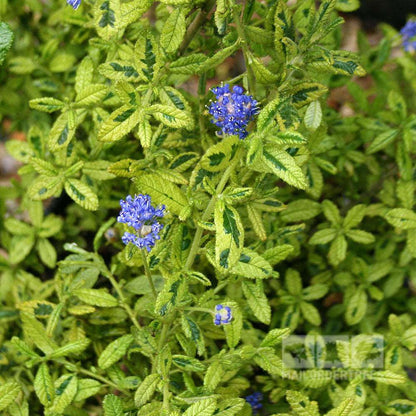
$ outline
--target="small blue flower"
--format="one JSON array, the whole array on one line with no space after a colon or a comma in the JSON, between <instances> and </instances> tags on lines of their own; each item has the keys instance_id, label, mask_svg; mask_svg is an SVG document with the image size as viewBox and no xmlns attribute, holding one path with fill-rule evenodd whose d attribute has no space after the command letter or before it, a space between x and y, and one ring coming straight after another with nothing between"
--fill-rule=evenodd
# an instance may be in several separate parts
<instances>
[{"instance_id":1,"label":"small blue flower","mask_svg":"<svg viewBox=\"0 0 416 416\"><path fill-rule=\"evenodd\" d=\"M416 50L416 21L414 20L409 20L403 28L402 28L400 32L402 36L402 40L403 46L406 51L409 51Z\"/></svg>"},{"instance_id":2,"label":"small blue flower","mask_svg":"<svg viewBox=\"0 0 416 416\"><path fill-rule=\"evenodd\" d=\"M73 7L74 10L76 10L80 5L81 4L81 0L67 0L67 4Z\"/></svg>"},{"instance_id":3,"label":"small blue flower","mask_svg":"<svg viewBox=\"0 0 416 416\"><path fill-rule=\"evenodd\" d=\"M246 396L245 400L249 403L252 408L253 414L258 414L259 410L262 408L262 404L261 402L263 398L263 397L262 393L258 392L253 393L253 394Z\"/></svg>"},{"instance_id":4,"label":"small blue flower","mask_svg":"<svg viewBox=\"0 0 416 416\"><path fill-rule=\"evenodd\" d=\"M160 239L159 233L163 227L155 218L162 218L164 215L165 205L154 208L151 204L151 196L139 194L134 196L134 198L127 196L125 201L121 199L120 205L122 209L117 219L118 222L126 224L134 229L135 233L133 233L126 231L122 237L122 240L124 244L132 243L139 248L146 248L148 253L155 244L156 240Z\"/></svg>"},{"instance_id":5,"label":"small blue flower","mask_svg":"<svg viewBox=\"0 0 416 416\"><path fill-rule=\"evenodd\" d=\"M220 304L219 304L215 306L216 314L215 312L214 323L216 325L227 324L231 322L232 317L231 308L227 306L224 306Z\"/></svg>"},{"instance_id":6,"label":"small blue flower","mask_svg":"<svg viewBox=\"0 0 416 416\"><path fill-rule=\"evenodd\" d=\"M246 127L258 111L257 102L252 96L243 94L244 89L240 86L234 86L232 92L230 92L229 84L224 84L226 85L213 88L212 91L215 94L217 101L211 103L209 107L209 113L215 118L212 121L216 126L221 128L220 133L227 135L238 135L240 139L244 139L247 135Z\"/></svg>"}]
</instances>

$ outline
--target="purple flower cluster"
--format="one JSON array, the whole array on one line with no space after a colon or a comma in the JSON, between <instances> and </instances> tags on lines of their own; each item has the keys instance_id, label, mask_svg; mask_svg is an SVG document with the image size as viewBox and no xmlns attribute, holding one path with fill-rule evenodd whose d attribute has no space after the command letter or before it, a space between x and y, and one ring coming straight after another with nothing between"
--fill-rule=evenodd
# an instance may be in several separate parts
<instances>
[{"instance_id":1,"label":"purple flower cluster","mask_svg":"<svg viewBox=\"0 0 416 416\"><path fill-rule=\"evenodd\" d=\"M227 306L224 306L220 304L219 304L215 306L216 314L215 312L214 323L216 325L227 324L231 322L232 317L231 308Z\"/></svg>"},{"instance_id":2,"label":"purple flower cluster","mask_svg":"<svg viewBox=\"0 0 416 416\"><path fill-rule=\"evenodd\" d=\"M76 10L80 5L81 4L81 0L67 0L67 4L73 7L74 10Z\"/></svg>"},{"instance_id":3,"label":"purple flower cluster","mask_svg":"<svg viewBox=\"0 0 416 416\"><path fill-rule=\"evenodd\" d=\"M125 232L122 238L124 244L132 243L139 248L146 248L148 253L155 244L156 240L160 239L159 233L163 226L155 218L162 218L164 215L165 205L155 208L151 204L151 196L139 194L134 196L134 199L130 195L124 200L119 201L122 209L117 219L118 222L126 224L134 229L136 233Z\"/></svg>"},{"instance_id":4,"label":"purple flower cluster","mask_svg":"<svg viewBox=\"0 0 416 416\"><path fill-rule=\"evenodd\" d=\"M409 20L403 28L402 28L400 32L402 36L402 40L403 46L406 51L409 51L416 50L416 21L414 20Z\"/></svg>"},{"instance_id":5,"label":"purple flower cluster","mask_svg":"<svg viewBox=\"0 0 416 416\"><path fill-rule=\"evenodd\" d=\"M246 396L245 400L249 403L252 408L253 414L258 414L259 411L262 407L261 400L262 402L263 397L262 393L258 392L253 393L253 394Z\"/></svg>"},{"instance_id":6,"label":"purple flower cluster","mask_svg":"<svg viewBox=\"0 0 416 416\"><path fill-rule=\"evenodd\" d=\"M212 121L216 126L221 128L221 133L227 135L238 135L240 139L244 139L247 135L246 126L253 118L258 111L257 102L252 96L243 94L243 88L239 86L234 86L232 92L230 90L229 84L224 84L226 85L213 88L212 91L215 94L217 101L211 103L209 107L209 113L215 118Z\"/></svg>"}]
</instances>

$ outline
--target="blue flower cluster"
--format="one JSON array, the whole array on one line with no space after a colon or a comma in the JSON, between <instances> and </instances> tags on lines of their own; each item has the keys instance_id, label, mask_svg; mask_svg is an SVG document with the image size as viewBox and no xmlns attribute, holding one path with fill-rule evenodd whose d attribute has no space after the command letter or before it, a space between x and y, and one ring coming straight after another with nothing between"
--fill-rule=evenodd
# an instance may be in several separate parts
<instances>
[{"instance_id":1,"label":"blue flower cluster","mask_svg":"<svg viewBox=\"0 0 416 416\"><path fill-rule=\"evenodd\" d=\"M81 4L81 0L67 0L67 4L73 7L74 10L76 10L80 5Z\"/></svg>"},{"instance_id":2,"label":"blue flower cluster","mask_svg":"<svg viewBox=\"0 0 416 416\"><path fill-rule=\"evenodd\" d=\"M126 224L134 229L136 233L125 232L122 238L124 244L132 243L139 248L146 248L148 253L155 244L156 240L160 239L159 233L163 226L155 218L162 218L164 215L165 205L155 208L151 204L151 196L139 194L134 196L134 199L130 195L124 200L119 201L122 209L117 219L118 222Z\"/></svg>"},{"instance_id":3,"label":"blue flower cluster","mask_svg":"<svg viewBox=\"0 0 416 416\"><path fill-rule=\"evenodd\" d=\"M258 392L253 393L253 394L246 396L245 400L249 403L252 408L253 414L258 414L259 411L262 407L261 400L262 402L263 397L262 393Z\"/></svg>"},{"instance_id":4,"label":"blue flower cluster","mask_svg":"<svg viewBox=\"0 0 416 416\"><path fill-rule=\"evenodd\" d=\"M216 126L221 128L221 133L227 135L238 135L240 139L244 139L248 133L246 129L247 124L253 119L254 115L258 112L257 101L250 95L243 94L244 89L240 86L234 86L232 92L230 92L229 84L224 84L226 85L213 88L212 91L215 94L217 101L211 103L209 107L209 113L215 118L212 121Z\"/></svg>"},{"instance_id":5,"label":"blue flower cluster","mask_svg":"<svg viewBox=\"0 0 416 416\"><path fill-rule=\"evenodd\" d=\"M403 46L406 51L409 51L416 50L416 21L414 20L409 20L403 28L402 28L400 32L402 36L402 40Z\"/></svg>"},{"instance_id":6,"label":"blue flower cluster","mask_svg":"<svg viewBox=\"0 0 416 416\"><path fill-rule=\"evenodd\" d=\"M220 304L219 304L215 306L216 314L215 312L214 323L216 325L227 324L231 322L232 317L231 308L228 306L224 306Z\"/></svg>"}]
</instances>

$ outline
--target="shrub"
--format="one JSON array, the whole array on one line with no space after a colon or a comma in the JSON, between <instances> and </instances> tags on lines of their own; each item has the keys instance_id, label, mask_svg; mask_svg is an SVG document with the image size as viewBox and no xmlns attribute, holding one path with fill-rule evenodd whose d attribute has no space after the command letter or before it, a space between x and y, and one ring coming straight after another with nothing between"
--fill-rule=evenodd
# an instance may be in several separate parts
<instances>
[{"instance_id":1,"label":"shrub","mask_svg":"<svg viewBox=\"0 0 416 416\"><path fill-rule=\"evenodd\" d=\"M384 24L382 41L372 47L363 33L358 34L358 54L341 49L343 18L338 14L359 8L358 0L249 1L219 0L131 0L25 1L0 0L0 61L4 61L0 78L0 119L14 131L24 132L24 140L7 139L7 151L21 163L19 177L0 189L0 274L0 410L4 415L207 416L292 415L363 416L416 414L415 358L412 352L416 346L415 301L416 215L414 211L416 108L414 21L409 23L401 34Z\"/></svg>"}]
</instances>

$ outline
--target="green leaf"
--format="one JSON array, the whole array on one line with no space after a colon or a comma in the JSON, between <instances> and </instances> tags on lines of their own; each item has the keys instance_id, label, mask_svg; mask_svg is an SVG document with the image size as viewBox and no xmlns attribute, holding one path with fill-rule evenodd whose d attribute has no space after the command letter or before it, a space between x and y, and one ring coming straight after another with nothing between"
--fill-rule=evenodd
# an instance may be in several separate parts
<instances>
[{"instance_id":1,"label":"green leaf","mask_svg":"<svg viewBox=\"0 0 416 416\"><path fill-rule=\"evenodd\" d=\"M285 281L286 286L290 294L294 296L298 296L301 295L303 286L302 283L302 279L299 272L294 269L290 268L286 270Z\"/></svg>"},{"instance_id":2,"label":"green leaf","mask_svg":"<svg viewBox=\"0 0 416 416\"><path fill-rule=\"evenodd\" d=\"M146 31L140 35L135 45L134 54L134 58L135 66L138 70L140 76L144 82L151 82L158 72L160 68L160 54L158 48L158 44L155 39L153 35L150 31Z\"/></svg>"},{"instance_id":3,"label":"green leaf","mask_svg":"<svg viewBox=\"0 0 416 416\"><path fill-rule=\"evenodd\" d=\"M184 9L178 7L173 9L173 10L168 17L162 29L160 37L160 43L167 53L172 53L176 51L179 47L181 43L186 31L185 14Z\"/></svg>"},{"instance_id":4,"label":"green leaf","mask_svg":"<svg viewBox=\"0 0 416 416\"><path fill-rule=\"evenodd\" d=\"M20 221L12 217L10 217L5 219L4 224L5 228L12 234L17 235L29 235L33 233L33 231L32 227L28 224L22 221Z\"/></svg>"},{"instance_id":5,"label":"green leaf","mask_svg":"<svg viewBox=\"0 0 416 416\"><path fill-rule=\"evenodd\" d=\"M232 45L221 49L211 57L207 58L199 67L198 69L198 73L202 73L207 71L212 68L219 66L224 60L230 56L237 50L239 46L239 45L238 41Z\"/></svg>"},{"instance_id":6,"label":"green leaf","mask_svg":"<svg viewBox=\"0 0 416 416\"><path fill-rule=\"evenodd\" d=\"M229 136L220 142L210 147L202 157L200 161L200 166L204 169L210 172L219 172L224 171L227 166L229 166L231 160L233 159L239 140L236 136Z\"/></svg>"},{"instance_id":7,"label":"green leaf","mask_svg":"<svg viewBox=\"0 0 416 416\"><path fill-rule=\"evenodd\" d=\"M55 390L51 376L48 367L46 363L42 363L37 371L34 383L34 387L36 394L38 397L40 402L46 407L50 407L54 400L55 394Z\"/></svg>"},{"instance_id":8,"label":"green leaf","mask_svg":"<svg viewBox=\"0 0 416 416\"><path fill-rule=\"evenodd\" d=\"M291 407L296 414L300 416L319 416L318 403L315 401L310 401L308 397L298 391L294 391L288 390L286 393L286 397Z\"/></svg>"},{"instance_id":9,"label":"green leaf","mask_svg":"<svg viewBox=\"0 0 416 416\"><path fill-rule=\"evenodd\" d=\"M177 185L167 181L157 174L150 174L137 177L134 181L140 193L149 194L154 202L157 204L162 204L166 205L166 209L176 215L182 220L186 219L190 213L188 202L184 193Z\"/></svg>"},{"instance_id":10,"label":"green leaf","mask_svg":"<svg viewBox=\"0 0 416 416\"><path fill-rule=\"evenodd\" d=\"M98 366L103 369L106 369L122 358L126 353L129 347L134 339L132 335L128 334L117 339L109 344L103 351L100 355L98 359Z\"/></svg>"},{"instance_id":11,"label":"green leaf","mask_svg":"<svg viewBox=\"0 0 416 416\"><path fill-rule=\"evenodd\" d=\"M241 338L241 334L243 323L242 315L238 305L236 302L227 302L227 306L231 307L232 315L232 319L230 323L223 325L226 336L227 344L230 348L235 348L238 344Z\"/></svg>"},{"instance_id":12,"label":"green leaf","mask_svg":"<svg viewBox=\"0 0 416 416\"><path fill-rule=\"evenodd\" d=\"M287 244L283 244L269 249L265 251L262 255L262 257L266 260L273 266L278 263L284 260L293 252L294 248L292 245Z\"/></svg>"},{"instance_id":13,"label":"green leaf","mask_svg":"<svg viewBox=\"0 0 416 416\"><path fill-rule=\"evenodd\" d=\"M169 127L174 128L180 128L193 129L193 120L191 116L188 112L180 110L178 108L168 105L159 104L155 104L149 107L149 113L157 120Z\"/></svg>"},{"instance_id":14,"label":"green leaf","mask_svg":"<svg viewBox=\"0 0 416 416\"><path fill-rule=\"evenodd\" d=\"M55 248L49 241L48 239L44 238L39 238L36 247L39 254L41 260L44 264L50 268L54 268L56 263L57 255Z\"/></svg>"},{"instance_id":15,"label":"green leaf","mask_svg":"<svg viewBox=\"0 0 416 416\"><path fill-rule=\"evenodd\" d=\"M151 374L145 378L140 385L136 391L134 397L134 401L137 407L139 407L148 402L153 395L160 380L160 376L157 374Z\"/></svg>"},{"instance_id":16,"label":"green leaf","mask_svg":"<svg viewBox=\"0 0 416 416\"><path fill-rule=\"evenodd\" d=\"M92 84L87 86L86 86L77 94L76 101L74 108L82 108L89 107L101 103L104 98L108 93L108 89L106 85L96 84Z\"/></svg>"},{"instance_id":17,"label":"green leaf","mask_svg":"<svg viewBox=\"0 0 416 416\"><path fill-rule=\"evenodd\" d=\"M192 75L198 72L199 67L208 59L204 54L200 53L195 53L178 59L170 64L169 68L171 72L175 74Z\"/></svg>"},{"instance_id":18,"label":"green leaf","mask_svg":"<svg viewBox=\"0 0 416 416\"><path fill-rule=\"evenodd\" d=\"M182 93L177 89L167 86L159 91L159 97L162 103L169 106L173 106L182 111L183 110L187 111L191 116L191 108L188 102Z\"/></svg>"},{"instance_id":19,"label":"green leaf","mask_svg":"<svg viewBox=\"0 0 416 416\"><path fill-rule=\"evenodd\" d=\"M248 60L248 65L250 65L255 75L257 83L269 85L270 84L274 84L278 82L280 78L273 70L273 72L265 66L261 60L257 58L252 55L249 55Z\"/></svg>"},{"instance_id":20,"label":"green leaf","mask_svg":"<svg viewBox=\"0 0 416 416\"><path fill-rule=\"evenodd\" d=\"M121 20L121 4L120 0L101 0L96 2L94 8L94 24L96 29L99 36L106 40L109 40L123 34L121 29L122 25Z\"/></svg>"},{"instance_id":21,"label":"green leaf","mask_svg":"<svg viewBox=\"0 0 416 416\"><path fill-rule=\"evenodd\" d=\"M353 228L357 226L360 224L366 212L366 206L362 204L359 204L350 209L347 214L343 221L343 228L345 229L349 229Z\"/></svg>"},{"instance_id":22,"label":"green leaf","mask_svg":"<svg viewBox=\"0 0 416 416\"><path fill-rule=\"evenodd\" d=\"M49 62L49 68L51 72L59 73L66 72L72 69L77 59L74 54L63 51L58 51Z\"/></svg>"},{"instance_id":23,"label":"green leaf","mask_svg":"<svg viewBox=\"0 0 416 416\"><path fill-rule=\"evenodd\" d=\"M176 157L170 162L169 169L178 171L179 172L183 172L187 170L192 166L194 165L199 156L197 153L193 152L187 152L181 154Z\"/></svg>"},{"instance_id":24,"label":"green leaf","mask_svg":"<svg viewBox=\"0 0 416 416\"><path fill-rule=\"evenodd\" d=\"M319 101L318 100L316 101L312 101L309 105L305 113L304 120L305 125L307 129L311 131L315 131L320 125L322 121L322 109Z\"/></svg>"},{"instance_id":25,"label":"green leaf","mask_svg":"<svg viewBox=\"0 0 416 416\"><path fill-rule=\"evenodd\" d=\"M105 416L124 416L124 413L121 399L117 396L113 394L107 394L104 399L103 403L104 413Z\"/></svg>"},{"instance_id":26,"label":"green leaf","mask_svg":"<svg viewBox=\"0 0 416 416\"><path fill-rule=\"evenodd\" d=\"M300 305L300 309L305 320L312 324L312 325L319 326L321 325L321 318L319 312L317 308L311 304L307 302L301 302Z\"/></svg>"},{"instance_id":27,"label":"green leaf","mask_svg":"<svg viewBox=\"0 0 416 416\"><path fill-rule=\"evenodd\" d=\"M60 110L64 108L65 104L64 102L59 100L52 97L42 97L44 98L39 98L30 100L29 102L29 106L33 109L38 110L44 112L51 113Z\"/></svg>"},{"instance_id":28,"label":"green leaf","mask_svg":"<svg viewBox=\"0 0 416 416\"><path fill-rule=\"evenodd\" d=\"M138 82L140 79L139 74L137 70L131 63L123 61L112 61L104 63L99 66L98 70L100 74L107 78L115 81L119 81Z\"/></svg>"},{"instance_id":29,"label":"green leaf","mask_svg":"<svg viewBox=\"0 0 416 416\"><path fill-rule=\"evenodd\" d=\"M281 343L283 339L285 339L290 333L291 332L289 328L284 328L280 329L274 329L270 330L259 346L264 347L273 347L276 345Z\"/></svg>"},{"instance_id":30,"label":"green leaf","mask_svg":"<svg viewBox=\"0 0 416 416\"><path fill-rule=\"evenodd\" d=\"M205 374L204 379L204 388L210 392L214 392L216 388L220 383L221 382L225 372L220 361L214 361L209 366Z\"/></svg>"},{"instance_id":31,"label":"green leaf","mask_svg":"<svg viewBox=\"0 0 416 416\"><path fill-rule=\"evenodd\" d=\"M364 290L358 288L349 299L347 303L347 307L345 315L345 318L348 325L355 325L361 321L364 317L367 309L367 296Z\"/></svg>"},{"instance_id":32,"label":"green leaf","mask_svg":"<svg viewBox=\"0 0 416 416\"><path fill-rule=\"evenodd\" d=\"M388 104L391 110L398 115L401 121L405 120L407 116L407 106L404 98L399 92L392 90L391 90L388 95Z\"/></svg>"},{"instance_id":33,"label":"green leaf","mask_svg":"<svg viewBox=\"0 0 416 416\"><path fill-rule=\"evenodd\" d=\"M35 155L33 148L29 143L18 140L8 139L5 143L5 145L7 152L20 162L28 163L31 157Z\"/></svg>"},{"instance_id":34,"label":"green leaf","mask_svg":"<svg viewBox=\"0 0 416 416\"><path fill-rule=\"evenodd\" d=\"M144 149L150 148L152 143L152 128L148 119L148 117L143 116L139 122L138 127L137 134L139 138L141 144Z\"/></svg>"},{"instance_id":35,"label":"green leaf","mask_svg":"<svg viewBox=\"0 0 416 416\"><path fill-rule=\"evenodd\" d=\"M360 6L360 1L358 0L336 0L335 8L340 11L343 12L351 12L357 10Z\"/></svg>"},{"instance_id":36,"label":"green leaf","mask_svg":"<svg viewBox=\"0 0 416 416\"><path fill-rule=\"evenodd\" d=\"M323 212L328 221L335 225L341 223L341 218L338 207L331 201L329 200L325 200L322 202L322 206Z\"/></svg>"},{"instance_id":37,"label":"green leaf","mask_svg":"<svg viewBox=\"0 0 416 416\"><path fill-rule=\"evenodd\" d=\"M302 294L302 299L307 301L319 299L323 297L328 291L328 286L324 284L318 283L316 283L303 289Z\"/></svg>"},{"instance_id":38,"label":"green leaf","mask_svg":"<svg viewBox=\"0 0 416 416\"><path fill-rule=\"evenodd\" d=\"M103 387L99 381L92 379L78 379L78 383L76 396L74 398L74 402L78 402L90 397L95 396L101 389Z\"/></svg>"},{"instance_id":39,"label":"green leaf","mask_svg":"<svg viewBox=\"0 0 416 416\"><path fill-rule=\"evenodd\" d=\"M306 179L300 167L296 163L292 156L289 155L286 151L280 150L275 147L268 146L264 149L263 156L263 160L266 166L269 168L270 172L274 174L289 184L300 189L305 189L307 185Z\"/></svg>"},{"instance_id":40,"label":"green leaf","mask_svg":"<svg viewBox=\"0 0 416 416\"><path fill-rule=\"evenodd\" d=\"M75 85L75 90L78 94L85 88L92 83L93 78L94 64L90 56L86 56L79 64L76 72Z\"/></svg>"},{"instance_id":41,"label":"green leaf","mask_svg":"<svg viewBox=\"0 0 416 416\"><path fill-rule=\"evenodd\" d=\"M290 93L292 96L292 101L295 106L300 107L310 103L315 100L319 98L327 92L327 88L323 85L319 83L314 82L310 82L304 81L306 82L301 82L292 86Z\"/></svg>"},{"instance_id":42,"label":"green leaf","mask_svg":"<svg viewBox=\"0 0 416 416\"><path fill-rule=\"evenodd\" d=\"M282 375L283 368L283 364L280 358L276 355L273 347L259 347L254 357L254 361L263 369L272 375Z\"/></svg>"},{"instance_id":43,"label":"green leaf","mask_svg":"<svg viewBox=\"0 0 416 416\"><path fill-rule=\"evenodd\" d=\"M374 235L368 232L361 230L353 229L355 230L349 230L346 232L346 236L354 241L358 243L365 244L369 244L374 243L375 239Z\"/></svg>"},{"instance_id":44,"label":"green leaf","mask_svg":"<svg viewBox=\"0 0 416 416\"><path fill-rule=\"evenodd\" d=\"M21 311L20 314L22 321L25 338L29 339L32 342L45 354L50 354L54 352L58 347L54 341L47 335L45 327L36 319L31 315L25 312Z\"/></svg>"},{"instance_id":45,"label":"green leaf","mask_svg":"<svg viewBox=\"0 0 416 416\"><path fill-rule=\"evenodd\" d=\"M271 136L267 136L267 139L271 141L276 144L288 147L289 146L298 146L305 145L307 142L306 138L299 133L294 131L287 130L287 131L276 132Z\"/></svg>"},{"instance_id":46,"label":"green leaf","mask_svg":"<svg viewBox=\"0 0 416 416\"><path fill-rule=\"evenodd\" d=\"M119 140L131 131L139 122L141 118L141 111L131 105L123 105L112 113L110 115L106 121L101 124L98 134L98 140L105 142L114 142Z\"/></svg>"},{"instance_id":47,"label":"green leaf","mask_svg":"<svg viewBox=\"0 0 416 416\"><path fill-rule=\"evenodd\" d=\"M205 351L205 347L204 336L199 326L189 316L182 314L181 320L181 324L183 331L188 338L192 340L193 343L197 346L199 355L203 355Z\"/></svg>"},{"instance_id":48,"label":"green leaf","mask_svg":"<svg viewBox=\"0 0 416 416\"><path fill-rule=\"evenodd\" d=\"M75 354L78 355L84 351L89 345L91 341L87 338L83 338L76 341L70 342L67 344L61 347L56 349L56 350L48 356L51 358L57 358L64 357L71 354Z\"/></svg>"},{"instance_id":49,"label":"green leaf","mask_svg":"<svg viewBox=\"0 0 416 416\"><path fill-rule=\"evenodd\" d=\"M65 375L57 379L55 383L55 398L52 406L50 409L51 412L59 413L63 413L67 406L72 402L76 395L77 391L77 379L75 375Z\"/></svg>"},{"instance_id":50,"label":"green leaf","mask_svg":"<svg viewBox=\"0 0 416 416\"><path fill-rule=\"evenodd\" d=\"M39 158L33 157L29 158L29 162L33 167L36 171L42 175L53 177L58 175L58 173L54 166L50 163L46 161Z\"/></svg>"},{"instance_id":51,"label":"green leaf","mask_svg":"<svg viewBox=\"0 0 416 416\"><path fill-rule=\"evenodd\" d=\"M416 414L416 402L404 399L398 399L392 401L388 403L385 410L386 414L391 415L399 416L404 415L415 416Z\"/></svg>"},{"instance_id":52,"label":"green leaf","mask_svg":"<svg viewBox=\"0 0 416 416\"><path fill-rule=\"evenodd\" d=\"M225 204L223 200L218 200L215 205L214 218L216 230L215 258L217 264L220 268L227 269L231 268L239 261L244 243L244 230L238 212L232 207Z\"/></svg>"},{"instance_id":53,"label":"green leaf","mask_svg":"<svg viewBox=\"0 0 416 416\"><path fill-rule=\"evenodd\" d=\"M16 337L12 337L11 341L13 345L17 348L18 351L28 357L32 358L36 360L37 359L41 357L33 351L25 342Z\"/></svg>"},{"instance_id":54,"label":"green leaf","mask_svg":"<svg viewBox=\"0 0 416 416\"><path fill-rule=\"evenodd\" d=\"M21 390L19 384L15 382L8 382L0 386L0 410L3 410L7 408L17 397ZM1 37L1 33L0 31L0 35Z\"/></svg>"},{"instance_id":55,"label":"green leaf","mask_svg":"<svg viewBox=\"0 0 416 416\"><path fill-rule=\"evenodd\" d=\"M258 115L257 122L257 126L260 131L263 130L271 124L279 112L282 104L280 97L278 97L271 101L262 109Z\"/></svg>"},{"instance_id":56,"label":"green leaf","mask_svg":"<svg viewBox=\"0 0 416 416\"><path fill-rule=\"evenodd\" d=\"M76 296L81 300L89 305L104 307L114 307L118 306L118 302L116 298L115 298L104 289L89 289L86 288L82 289L77 289L72 293Z\"/></svg>"},{"instance_id":57,"label":"green leaf","mask_svg":"<svg viewBox=\"0 0 416 416\"><path fill-rule=\"evenodd\" d=\"M404 346L410 350L414 350L416 345L416 326L411 326L411 327L407 329L401 337L401 342Z\"/></svg>"},{"instance_id":58,"label":"green leaf","mask_svg":"<svg viewBox=\"0 0 416 416\"><path fill-rule=\"evenodd\" d=\"M125 3L121 3L122 26L126 27L130 24L138 21L145 11L146 12L153 3L153 0L142 0L138 1L132 1Z\"/></svg>"},{"instance_id":59,"label":"green leaf","mask_svg":"<svg viewBox=\"0 0 416 416\"><path fill-rule=\"evenodd\" d=\"M254 251L246 248L243 248L239 259L237 263L231 268L230 273L242 276L246 278L255 279L262 279L271 277L273 270L271 264L267 262L264 258Z\"/></svg>"},{"instance_id":60,"label":"green leaf","mask_svg":"<svg viewBox=\"0 0 416 416\"><path fill-rule=\"evenodd\" d=\"M198 401L190 406L183 414L183 416L212 416L214 413L216 409L216 399L214 398L207 398Z\"/></svg>"},{"instance_id":61,"label":"green leaf","mask_svg":"<svg viewBox=\"0 0 416 416\"><path fill-rule=\"evenodd\" d=\"M69 178L65 181L65 189L67 193L74 201L85 209L94 211L98 209L98 198L96 194L92 190L89 186L77 179Z\"/></svg>"},{"instance_id":62,"label":"green leaf","mask_svg":"<svg viewBox=\"0 0 416 416\"><path fill-rule=\"evenodd\" d=\"M392 143L399 133L399 130L395 129L391 129L383 132L377 136L374 140L366 150L367 155L368 154L372 154L381 150L385 148L391 143Z\"/></svg>"},{"instance_id":63,"label":"green leaf","mask_svg":"<svg viewBox=\"0 0 416 416\"><path fill-rule=\"evenodd\" d=\"M51 237L56 235L61 229L63 225L63 222L61 218L56 216L52 214L49 214L43 221L39 230L38 231L38 236L41 237Z\"/></svg>"},{"instance_id":64,"label":"green leaf","mask_svg":"<svg viewBox=\"0 0 416 416\"><path fill-rule=\"evenodd\" d=\"M205 365L200 361L194 358L183 355L182 355L177 354L172 356L172 362L180 369L185 371L202 372L205 370Z\"/></svg>"},{"instance_id":65,"label":"green leaf","mask_svg":"<svg viewBox=\"0 0 416 416\"><path fill-rule=\"evenodd\" d=\"M309 241L309 244L316 245L322 244L326 244L333 240L336 236L338 232L334 229L330 228L326 228L318 231L313 235Z\"/></svg>"},{"instance_id":66,"label":"green leaf","mask_svg":"<svg viewBox=\"0 0 416 416\"><path fill-rule=\"evenodd\" d=\"M255 283L247 281L243 281L242 284L243 292L247 300L248 304L256 317L259 321L265 324L269 324L271 319L271 308L268 302L268 300L264 292L263 286L261 281L257 280Z\"/></svg>"},{"instance_id":67,"label":"green leaf","mask_svg":"<svg viewBox=\"0 0 416 416\"><path fill-rule=\"evenodd\" d=\"M412 211L408 209L402 208L396 208L387 212L385 216L386 220L392 225L402 230L408 230L416 228L416 214Z\"/></svg>"},{"instance_id":68,"label":"green leaf","mask_svg":"<svg viewBox=\"0 0 416 416\"><path fill-rule=\"evenodd\" d=\"M390 385L395 385L402 384L406 382L406 377L402 375L400 375L388 370L384 371L378 371L374 373L371 375L371 379L379 383Z\"/></svg>"},{"instance_id":69,"label":"green leaf","mask_svg":"<svg viewBox=\"0 0 416 416\"><path fill-rule=\"evenodd\" d=\"M9 259L11 264L16 264L20 262L25 259L32 249L35 242L35 238L33 233L26 235L16 235L12 237L11 243L11 247L9 253Z\"/></svg>"},{"instance_id":70,"label":"green leaf","mask_svg":"<svg viewBox=\"0 0 416 416\"><path fill-rule=\"evenodd\" d=\"M259 210L255 209L253 205L255 205L250 203L246 205L248 216L249 219L252 225L254 231L261 241L266 241L267 237L266 231L263 223L262 216L261 212Z\"/></svg>"},{"instance_id":71,"label":"green leaf","mask_svg":"<svg viewBox=\"0 0 416 416\"><path fill-rule=\"evenodd\" d=\"M335 266L342 262L344 260L345 260L347 249L347 242L344 236L342 235L338 235L332 242L328 254L328 258L330 263Z\"/></svg>"},{"instance_id":72,"label":"green leaf","mask_svg":"<svg viewBox=\"0 0 416 416\"><path fill-rule=\"evenodd\" d=\"M75 126L70 126L69 117L69 112L63 113L57 118L49 132L48 147L53 151L60 149L68 145L72 139L75 133Z\"/></svg>"},{"instance_id":73,"label":"green leaf","mask_svg":"<svg viewBox=\"0 0 416 416\"><path fill-rule=\"evenodd\" d=\"M286 209L282 212L280 216L283 221L288 222L294 222L305 221L313 218L318 215L321 211L321 205L317 202L312 200L306 199L299 199L288 204Z\"/></svg>"},{"instance_id":74,"label":"green leaf","mask_svg":"<svg viewBox=\"0 0 416 416\"><path fill-rule=\"evenodd\" d=\"M341 404L334 409L327 413L325 416L347 416L351 415L353 410L354 404L354 400L355 399L351 398L350 399L346 399L341 402Z\"/></svg>"},{"instance_id":75,"label":"green leaf","mask_svg":"<svg viewBox=\"0 0 416 416\"><path fill-rule=\"evenodd\" d=\"M63 178L59 176L53 177L41 175L37 178L30 184L27 192L29 197L37 201L49 198L49 197L60 194L62 190L63 182Z\"/></svg>"},{"instance_id":76,"label":"green leaf","mask_svg":"<svg viewBox=\"0 0 416 416\"><path fill-rule=\"evenodd\" d=\"M7 53L11 47L14 39L14 35L10 28L8 24L4 22L0 22L0 65L2 64L7 54Z\"/></svg>"},{"instance_id":77,"label":"green leaf","mask_svg":"<svg viewBox=\"0 0 416 416\"><path fill-rule=\"evenodd\" d=\"M10 59L9 59L8 63L8 67L10 71L10 72L21 75L29 74L33 72L36 67L36 65L31 58L27 57L19 56L17 56Z\"/></svg>"},{"instance_id":78,"label":"green leaf","mask_svg":"<svg viewBox=\"0 0 416 416\"><path fill-rule=\"evenodd\" d=\"M272 198L268 197L270 198L263 198L254 200L251 204L254 208L261 211L270 212L278 212L282 211L286 209L286 206L280 201L276 199Z\"/></svg>"}]
</instances>

